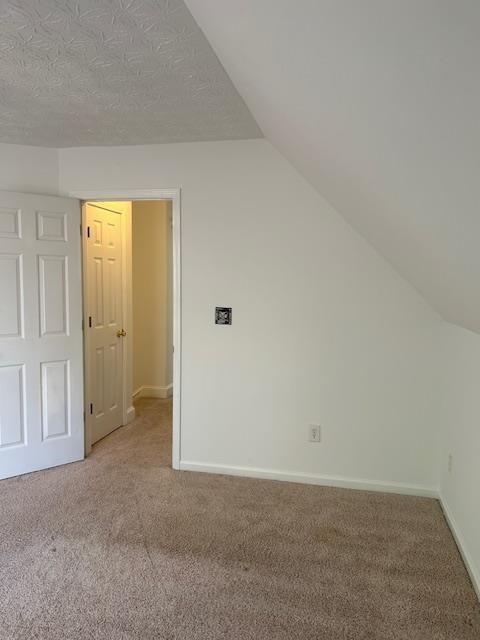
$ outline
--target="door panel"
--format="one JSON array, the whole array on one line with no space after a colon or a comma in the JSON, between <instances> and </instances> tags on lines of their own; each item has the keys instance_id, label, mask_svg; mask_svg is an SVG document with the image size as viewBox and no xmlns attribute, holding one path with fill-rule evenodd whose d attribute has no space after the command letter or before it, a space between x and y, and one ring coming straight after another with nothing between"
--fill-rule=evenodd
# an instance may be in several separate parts
<instances>
[{"instance_id":1,"label":"door panel","mask_svg":"<svg viewBox=\"0 0 480 640\"><path fill-rule=\"evenodd\" d=\"M68 258L65 256L44 256L42 255L38 257L39 263L39 284L40 306L41 335L68 335Z\"/></svg>"},{"instance_id":2,"label":"door panel","mask_svg":"<svg viewBox=\"0 0 480 640\"><path fill-rule=\"evenodd\" d=\"M67 217L65 213L61 212L57 212L37 211L37 236L39 240L46 241L52 241L67 242Z\"/></svg>"},{"instance_id":3,"label":"door panel","mask_svg":"<svg viewBox=\"0 0 480 640\"><path fill-rule=\"evenodd\" d=\"M23 301L24 297L23 293L22 260L23 257L21 253L16 254L0 253L0 300L4 302L0 304L0 337L8 338L23 337Z\"/></svg>"},{"instance_id":4,"label":"door panel","mask_svg":"<svg viewBox=\"0 0 480 640\"><path fill-rule=\"evenodd\" d=\"M21 237L20 226L20 211L19 209L0 206L0 238L18 239Z\"/></svg>"},{"instance_id":5,"label":"door panel","mask_svg":"<svg viewBox=\"0 0 480 640\"><path fill-rule=\"evenodd\" d=\"M69 391L69 362L65 360L57 362L45 362L41 364L42 404L42 426L43 440L63 436L68 436L69 432L69 418L70 414Z\"/></svg>"},{"instance_id":6,"label":"door panel","mask_svg":"<svg viewBox=\"0 0 480 640\"><path fill-rule=\"evenodd\" d=\"M25 389L24 374L24 365L7 365L0 367L0 386L3 390L2 397L2 405L0 409L0 447L4 448L16 445L24 444L25 425L24 422Z\"/></svg>"},{"instance_id":7,"label":"door panel","mask_svg":"<svg viewBox=\"0 0 480 640\"><path fill-rule=\"evenodd\" d=\"M94 443L123 424L123 337L116 334L122 331L122 218L125 203L85 203L87 228L86 249L86 304L88 340L87 351L87 374L89 393L91 442Z\"/></svg>"},{"instance_id":8,"label":"door panel","mask_svg":"<svg viewBox=\"0 0 480 640\"><path fill-rule=\"evenodd\" d=\"M78 201L70 199L0 191L0 479L82 459L84 454L81 276L80 263L80 209Z\"/></svg>"}]
</instances>

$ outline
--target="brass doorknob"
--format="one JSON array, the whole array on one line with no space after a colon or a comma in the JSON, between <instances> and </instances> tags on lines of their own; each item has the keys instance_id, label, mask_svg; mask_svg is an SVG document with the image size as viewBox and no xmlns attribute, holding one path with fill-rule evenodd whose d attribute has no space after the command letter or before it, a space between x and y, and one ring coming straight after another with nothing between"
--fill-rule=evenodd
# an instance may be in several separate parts
<instances>
[{"instance_id":1,"label":"brass doorknob","mask_svg":"<svg viewBox=\"0 0 480 640\"><path fill-rule=\"evenodd\" d=\"M125 330L123 329L117 331L117 337L125 337L127 335Z\"/></svg>"}]
</instances>

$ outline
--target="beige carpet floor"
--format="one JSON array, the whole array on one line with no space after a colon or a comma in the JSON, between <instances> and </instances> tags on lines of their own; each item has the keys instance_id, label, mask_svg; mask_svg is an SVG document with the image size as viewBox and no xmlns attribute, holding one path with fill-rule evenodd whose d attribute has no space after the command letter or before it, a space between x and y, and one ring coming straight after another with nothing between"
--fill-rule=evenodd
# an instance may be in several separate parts
<instances>
[{"instance_id":1,"label":"beige carpet floor","mask_svg":"<svg viewBox=\"0 0 480 640\"><path fill-rule=\"evenodd\" d=\"M169 468L171 407L168 401L143 399L137 405L138 419L98 443L87 461L0 482L0 639L62 639L301 640L478 640L480 636L480 610L454 542L436 500L174 471Z\"/></svg>"}]
</instances>

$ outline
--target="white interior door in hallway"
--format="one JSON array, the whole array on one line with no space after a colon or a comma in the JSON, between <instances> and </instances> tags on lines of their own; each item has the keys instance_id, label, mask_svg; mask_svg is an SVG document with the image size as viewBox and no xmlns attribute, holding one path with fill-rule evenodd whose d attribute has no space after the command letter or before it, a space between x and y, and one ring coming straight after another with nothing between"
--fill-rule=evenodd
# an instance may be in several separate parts
<instances>
[{"instance_id":1,"label":"white interior door in hallway","mask_svg":"<svg viewBox=\"0 0 480 640\"><path fill-rule=\"evenodd\" d=\"M82 459L84 455L83 391L80 231L80 207L79 200L0 191L0 479Z\"/></svg>"},{"instance_id":2,"label":"white interior door in hallway","mask_svg":"<svg viewBox=\"0 0 480 640\"><path fill-rule=\"evenodd\" d=\"M84 269L85 279L86 374L87 394L87 410L91 443L96 442L123 424L124 362L123 352L126 333L123 325L122 248L122 216L131 204L126 202L96 202L85 204L85 218L87 226Z\"/></svg>"}]
</instances>

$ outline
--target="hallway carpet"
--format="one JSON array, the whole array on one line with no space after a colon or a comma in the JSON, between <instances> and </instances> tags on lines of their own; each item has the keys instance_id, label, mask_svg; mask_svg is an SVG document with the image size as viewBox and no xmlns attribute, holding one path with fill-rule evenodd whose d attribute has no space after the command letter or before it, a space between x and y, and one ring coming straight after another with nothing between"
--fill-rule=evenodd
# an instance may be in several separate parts
<instances>
[{"instance_id":1,"label":"hallway carpet","mask_svg":"<svg viewBox=\"0 0 480 640\"><path fill-rule=\"evenodd\" d=\"M185 472L170 470L170 401L143 399L137 405L138 417L131 425L121 428L96 445L87 461L0 482L0 639L83 640L97 639L260 640L478 640L480 636L480 610L459 555L436 500Z\"/></svg>"}]
</instances>

